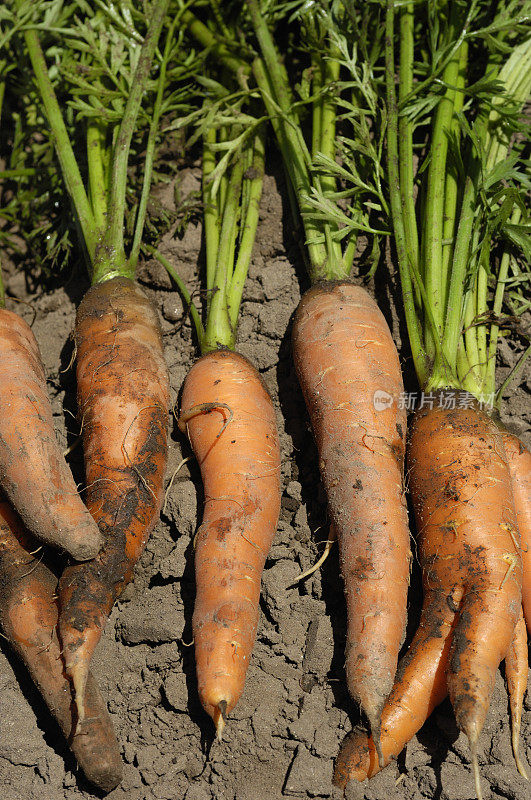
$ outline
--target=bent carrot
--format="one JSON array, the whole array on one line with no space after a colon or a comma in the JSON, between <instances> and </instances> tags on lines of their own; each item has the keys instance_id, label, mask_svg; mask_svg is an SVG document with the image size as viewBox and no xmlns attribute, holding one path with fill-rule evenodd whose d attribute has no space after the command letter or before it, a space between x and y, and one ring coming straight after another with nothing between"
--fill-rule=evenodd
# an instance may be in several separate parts
<instances>
[{"instance_id":1,"label":"bent carrot","mask_svg":"<svg viewBox=\"0 0 531 800\"><path fill-rule=\"evenodd\" d=\"M274 411L269 394L255 368L242 356L228 349L220 349L208 353L198 360L187 375L183 389L180 426L186 425L192 447L199 463L204 486L205 504L202 522L196 537L195 566L197 591L192 621L200 701L207 712L213 719L220 739L226 715L233 709L242 693L258 625L261 577L265 561L275 533L280 509L280 451Z\"/></svg>"},{"instance_id":2,"label":"bent carrot","mask_svg":"<svg viewBox=\"0 0 531 800\"><path fill-rule=\"evenodd\" d=\"M122 776L122 764L118 745L105 702L92 675L88 675L86 694L86 718L78 730L75 712L73 707L69 682L64 675L60 647L56 630L58 615L56 594L57 578L35 555L36 542L25 533L21 522L6 502L0 496L0 625L10 644L23 662L51 712L59 724L78 763L88 780L103 791L109 792L120 783Z\"/></svg>"},{"instance_id":3,"label":"bent carrot","mask_svg":"<svg viewBox=\"0 0 531 800\"><path fill-rule=\"evenodd\" d=\"M408 519L404 493L403 472L406 413L398 404L403 387L397 352L386 322L375 302L363 289L348 282L330 282L316 285L305 294L297 310L293 330L294 361L318 447L322 479L327 493L330 517L337 533L348 614L346 669L349 691L363 709L376 735L379 729L381 712L394 681L400 644L404 635L410 558Z\"/></svg>"},{"instance_id":4,"label":"bent carrot","mask_svg":"<svg viewBox=\"0 0 531 800\"><path fill-rule=\"evenodd\" d=\"M503 428L502 433L505 451L510 471L518 527L521 538L521 549L523 569L522 602L528 631L531 635L531 454L518 437Z\"/></svg>"},{"instance_id":5,"label":"bent carrot","mask_svg":"<svg viewBox=\"0 0 531 800\"><path fill-rule=\"evenodd\" d=\"M43 541L66 551L78 561L94 558L102 547L102 536L79 496L71 473L63 457L54 431L52 411L46 388L46 379L37 342L29 326L17 314L0 307L0 456L0 485L29 531Z\"/></svg>"},{"instance_id":6,"label":"bent carrot","mask_svg":"<svg viewBox=\"0 0 531 800\"><path fill-rule=\"evenodd\" d=\"M163 481L166 464L169 400L169 382L157 312L137 284L127 278L113 278L90 288L78 309L76 323L78 409L81 421L87 486L87 505L104 537L104 547L95 560L82 565L72 565L66 568L59 582L60 608L59 629L66 671L73 683L80 720L84 717L84 690L91 657L116 599L131 579L134 567L159 516L163 498Z\"/></svg>"}]
</instances>

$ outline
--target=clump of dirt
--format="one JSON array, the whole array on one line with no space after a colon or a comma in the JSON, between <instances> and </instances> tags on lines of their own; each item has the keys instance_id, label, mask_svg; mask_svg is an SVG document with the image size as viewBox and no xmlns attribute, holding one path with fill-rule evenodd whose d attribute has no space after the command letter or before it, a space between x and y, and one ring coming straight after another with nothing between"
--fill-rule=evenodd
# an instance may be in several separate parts
<instances>
[{"instance_id":1,"label":"clump of dirt","mask_svg":"<svg viewBox=\"0 0 531 800\"><path fill-rule=\"evenodd\" d=\"M327 536L326 505L318 474L315 448L290 356L290 321L306 283L300 251L294 237L281 177L266 175L259 231L241 315L238 349L258 367L275 403L282 451L283 496L279 529L264 570L260 626L244 694L229 718L222 744L214 741L212 723L198 703L191 629L194 594L193 538L200 520L202 499L199 471L188 447L174 424L167 480L168 491L160 523L154 531L131 584L115 608L93 660L93 671L106 697L122 748L125 765L123 784L107 796L113 800L264 800L268 798L338 798L331 784L333 762L343 737L359 719L344 686L345 607L337 557L334 549L322 569L295 587L292 581L315 562ZM94 797L25 673L3 642L0 657L0 783L4 800L74 800ZM448 703L442 704L396 762L368 783L349 786L346 797L356 800L420 800L424 798L470 800L475 796L467 743L458 732ZM46 367L58 433L66 448L76 438L74 374L70 366L75 308L86 286L82 278L73 278L66 287L42 296L28 296L18 274L7 285L12 294L32 307L17 304L17 310L33 325ZM511 752L507 694L499 673L489 715L479 744L484 798L528 799L530 786L517 774ZM143 266L139 277L160 310L174 402L198 350L179 296L164 270L153 260ZM191 221L181 239L166 235L162 247L193 291L201 291L196 268L201 249L201 225ZM529 383L522 382L507 401L504 418L530 443ZM383 268L374 288L397 343L404 324L393 303L394 277ZM182 198L199 189L198 168L185 169L179 177ZM531 761L531 717L529 704L524 714L521 753ZM505 344L501 350L500 377L508 373L516 358L516 350ZM78 448L69 457L78 482L83 480ZM403 360L408 391L415 391L410 361ZM418 617L418 592L412 592L411 628Z\"/></svg>"}]
</instances>

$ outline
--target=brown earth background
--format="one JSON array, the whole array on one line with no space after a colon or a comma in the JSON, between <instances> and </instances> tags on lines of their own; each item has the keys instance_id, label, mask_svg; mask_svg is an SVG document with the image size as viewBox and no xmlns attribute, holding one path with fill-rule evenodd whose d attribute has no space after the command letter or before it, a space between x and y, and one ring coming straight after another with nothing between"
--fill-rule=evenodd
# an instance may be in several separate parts
<instances>
[{"instance_id":1,"label":"brown earth background","mask_svg":"<svg viewBox=\"0 0 531 800\"><path fill-rule=\"evenodd\" d=\"M317 469L316 453L290 356L291 318L306 284L303 263L285 194L282 173L274 169L266 175L257 240L241 313L238 349L259 367L276 407L282 452L283 497L279 529L264 570L259 631L243 697L231 715L222 743L213 741L213 726L197 700L191 621L194 595L193 538L201 517L202 495L199 471L192 458L174 472L191 451L173 421L165 508L130 585L115 608L93 660L93 670L106 697L123 753L125 778L108 800L265 800L339 797L331 785L333 762L342 739L359 717L346 692L343 667L345 608L335 548L322 569L297 587L290 586L299 573L315 563L327 534L326 507ZM2 641L0 656L0 787L3 800L77 800L96 796L78 771L59 732L20 665ZM450 706L445 701L395 762L369 783L350 785L346 796L354 800L472 800L475 796L466 740L457 732ZM42 351L58 434L66 449L77 437L71 331L76 307L87 285L81 269L63 287L43 294L28 292L24 274L14 271L6 281L11 298L26 302L9 304L32 324ZM511 753L507 696L501 671L479 747L485 800L525 800L531 797L531 785L518 776ZM140 280L160 310L174 402L197 353L196 343L177 291L155 261L141 267ZM389 257L371 285L401 352L406 390L417 390L405 345L405 327L396 304L398 289ZM200 223L191 221L180 238L168 232L161 247L194 291L200 288L197 265L202 256ZM530 382L524 376L504 405L504 420L530 444ZM201 186L198 164L179 172L180 197L191 199ZM408 642L418 619L420 599L418 565L414 563L409 605ZM498 376L501 381L515 361L522 345L503 341L500 350ZM521 755L531 762L531 703L528 699L523 718ZM79 447L68 457L77 480L83 482ZM159 192L159 201L171 208L174 194L171 184Z\"/></svg>"}]
</instances>

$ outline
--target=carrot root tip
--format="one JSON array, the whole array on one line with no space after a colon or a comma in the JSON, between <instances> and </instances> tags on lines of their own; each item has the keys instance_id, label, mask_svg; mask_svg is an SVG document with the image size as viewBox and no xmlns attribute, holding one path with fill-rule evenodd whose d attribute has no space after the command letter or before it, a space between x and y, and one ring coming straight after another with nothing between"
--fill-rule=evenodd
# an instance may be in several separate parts
<instances>
[{"instance_id":1,"label":"carrot root tip","mask_svg":"<svg viewBox=\"0 0 531 800\"><path fill-rule=\"evenodd\" d=\"M471 763L473 772L476 794L477 800L483 800L483 796L481 787L479 766L477 752L477 739L475 738L469 737L469 743L471 755Z\"/></svg>"},{"instance_id":2,"label":"carrot root tip","mask_svg":"<svg viewBox=\"0 0 531 800\"><path fill-rule=\"evenodd\" d=\"M222 741L223 731L225 726L227 714L227 701L223 700L218 703L218 704L214 711L213 721L215 725L216 731L216 737L218 741Z\"/></svg>"},{"instance_id":3,"label":"carrot root tip","mask_svg":"<svg viewBox=\"0 0 531 800\"><path fill-rule=\"evenodd\" d=\"M516 766L519 773L524 779L529 780L528 775L525 767L520 757L519 750L520 725L513 727L512 736L512 748Z\"/></svg>"}]
</instances>

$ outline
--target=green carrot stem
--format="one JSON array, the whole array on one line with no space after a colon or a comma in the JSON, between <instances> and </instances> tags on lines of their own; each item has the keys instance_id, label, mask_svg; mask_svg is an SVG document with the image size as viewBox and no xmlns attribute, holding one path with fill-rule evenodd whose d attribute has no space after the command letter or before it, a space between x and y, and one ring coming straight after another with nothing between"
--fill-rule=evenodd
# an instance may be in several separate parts
<instances>
[{"instance_id":1,"label":"green carrot stem","mask_svg":"<svg viewBox=\"0 0 531 800\"><path fill-rule=\"evenodd\" d=\"M293 120L295 116L293 110L294 101L286 71L261 11L257 0L246 0L250 13L253 25L268 72L273 87L275 99L287 119Z\"/></svg>"},{"instance_id":2,"label":"green carrot stem","mask_svg":"<svg viewBox=\"0 0 531 800\"><path fill-rule=\"evenodd\" d=\"M108 221L102 243L94 263L92 280L94 284L118 275L133 278L136 270L128 263L125 255L123 235L127 184L127 170L130 146L153 58L170 0L157 0L151 10L151 18L149 26L132 80L131 88L114 146L114 155L111 173L111 189L108 214Z\"/></svg>"},{"instance_id":3,"label":"green carrot stem","mask_svg":"<svg viewBox=\"0 0 531 800\"><path fill-rule=\"evenodd\" d=\"M202 179L203 213L204 234L206 250L206 274L207 294L211 293L213 289L219 243L220 221L217 198L213 197L210 177L214 170L216 165L215 153L211 147L216 141L216 128L210 127L206 133L203 140Z\"/></svg>"},{"instance_id":4,"label":"green carrot stem","mask_svg":"<svg viewBox=\"0 0 531 800\"><path fill-rule=\"evenodd\" d=\"M336 86L340 73L339 52L330 44L329 55L323 62L323 83L326 90L323 96L321 119L319 151L333 162L336 155L336 131L337 109ZM339 275L344 269L341 245L338 241L333 241L331 226L325 223L324 231L326 246L328 254L329 268ZM335 192L337 188L335 175L325 174L318 177L320 189L323 194Z\"/></svg>"},{"instance_id":5,"label":"green carrot stem","mask_svg":"<svg viewBox=\"0 0 531 800\"><path fill-rule=\"evenodd\" d=\"M104 168L102 154L102 144L105 140L105 128L98 120L90 119L87 125L87 157L89 181L89 196L95 222L101 234L105 226L108 206L107 187L104 174Z\"/></svg>"},{"instance_id":6,"label":"green carrot stem","mask_svg":"<svg viewBox=\"0 0 531 800\"><path fill-rule=\"evenodd\" d=\"M132 268L136 270L145 223L153 170L156 139L160 121L168 61L170 57L173 41L173 37L177 18L175 17L169 27L161 63L152 118L149 131L144 162L144 171L142 188L137 215L132 246L129 261Z\"/></svg>"},{"instance_id":7,"label":"green carrot stem","mask_svg":"<svg viewBox=\"0 0 531 800\"><path fill-rule=\"evenodd\" d=\"M238 217L243 175L243 158L238 158L233 164L222 218L217 257L216 269L213 287L207 301L207 319L201 351L205 353L220 347L227 347L233 350L235 343L235 329L231 323L228 308L228 292L232 275L232 266L234 262L234 252L236 237L236 228Z\"/></svg>"},{"instance_id":8,"label":"green carrot stem","mask_svg":"<svg viewBox=\"0 0 531 800\"><path fill-rule=\"evenodd\" d=\"M399 117L398 125L399 147L399 170L405 238L409 255L416 266L419 262L419 246L414 195L413 135L413 125L402 112ZM398 101L401 105L413 89L414 30L414 3L410 2L400 8L400 73Z\"/></svg>"},{"instance_id":9,"label":"green carrot stem","mask_svg":"<svg viewBox=\"0 0 531 800\"><path fill-rule=\"evenodd\" d=\"M290 181L303 221L307 241L306 245L309 259L308 270L312 283L321 280L331 280L348 276L334 274L328 265L328 255L325 247L319 239L321 230L305 217L305 212L310 212L312 208L306 199L311 193L310 164L309 155L303 140L301 145L302 133L299 127L295 127L287 122L272 94L273 87L269 80L270 76L263 61L257 58L253 63L253 73L261 91L265 106L270 118Z\"/></svg>"},{"instance_id":10,"label":"green carrot stem","mask_svg":"<svg viewBox=\"0 0 531 800\"><path fill-rule=\"evenodd\" d=\"M492 310L494 321L490 326L487 366L484 389L487 394L494 392L495 386L495 378L496 356L499 333L499 328L498 319L501 313L511 257L510 252L505 251L502 256L500 263ZM521 217L521 209L516 205L511 216L511 224L518 224Z\"/></svg>"},{"instance_id":11,"label":"green carrot stem","mask_svg":"<svg viewBox=\"0 0 531 800\"><path fill-rule=\"evenodd\" d=\"M206 49L210 49L213 53L216 59L229 69L239 81L240 84L245 86L245 78L251 71L249 65L242 60L232 55L225 45L219 42L209 29L199 20L188 9L184 9L180 15L180 19L187 28L192 36Z\"/></svg>"},{"instance_id":12,"label":"green carrot stem","mask_svg":"<svg viewBox=\"0 0 531 800\"><path fill-rule=\"evenodd\" d=\"M423 219L423 233L421 250L422 268L426 287L432 301L432 308L438 330L441 330L444 317L444 299L445 293L442 281L442 252L444 193L449 135L454 109L455 89L448 88L437 106L431 139L426 198ZM457 50L445 68L442 80L451 87L455 86L459 72L460 52ZM426 342L430 350L432 349L431 336L427 333ZM456 25L451 25L452 32Z\"/></svg>"},{"instance_id":13,"label":"green carrot stem","mask_svg":"<svg viewBox=\"0 0 531 800\"><path fill-rule=\"evenodd\" d=\"M258 224L260 201L262 193L265 161L265 130L262 126L258 131L255 138L250 178L245 179L249 185L249 199L245 215L241 220L240 225L243 231L237 259L228 293L228 308L232 329L236 328L243 290L249 267Z\"/></svg>"},{"instance_id":14,"label":"green carrot stem","mask_svg":"<svg viewBox=\"0 0 531 800\"><path fill-rule=\"evenodd\" d=\"M478 266L476 297L476 321L479 322L485 319L488 313L488 274L484 264L480 262ZM478 366L477 371L481 377L481 385L483 386L488 365L487 346L487 326L484 322L476 326L478 353Z\"/></svg>"},{"instance_id":15,"label":"green carrot stem","mask_svg":"<svg viewBox=\"0 0 531 800\"><path fill-rule=\"evenodd\" d=\"M24 35L37 86L54 139L56 151L60 164L67 191L73 204L79 223L89 258L92 263L95 256L98 239L98 231L75 156L72 148L53 86L50 80L46 63L37 32L31 29L25 30Z\"/></svg>"},{"instance_id":16,"label":"green carrot stem","mask_svg":"<svg viewBox=\"0 0 531 800\"><path fill-rule=\"evenodd\" d=\"M161 263L174 281L192 319L196 332L197 337L200 345L204 337L204 330L199 313L193 302L190 294L187 289L186 285L169 260L164 257L156 248L146 244L142 246Z\"/></svg>"},{"instance_id":17,"label":"green carrot stem","mask_svg":"<svg viewBox=\"0 0 531 800\"><path fill-rule=\"evenodd\" d=\"M428 361L423 342L421 330L415 307L415 299L410 270L410 261L407 247L402 210L402 202L399 171L398 134L398 112L395 85L394 42L394 0L387 0L386 5L385 34L385 63L386 97L388 118L387 147L390 202L395 238L406 321L415 368L420 384L424 387L429 375Z\"/></svg>"},{"instance_id":18,"label":"green carrot stem","mask_svg":"<svg viewBox=\"0 0 531 800\"><path fill-rule=\"evenodd\" d=\"M312 142L311 153L313 161L320 149L323 100L322 90L323 86L322 61L320 55L312 51L312 76L311 89L314 99L312 105Z\"/></svg>"},{"instance_id":19,"label":"green carrot stem","mask_svg":"<svg viewBox=\"0 0 531 800\"><path fill-rule=\"evenodd\" d=\"M34 168L20 168L14 169L0 170L0 180L16 179L20 177L31 177L37 174L37 170Z\"/></svg>"},{"instance_id":20,"label":"green carrot stem","mask_svg":"<svg viewBox=\"0 0 531 800\"><path fill-rule=\"evenodd\" d=\"M441 270L441 280L444 296L444 313L446 313L449 288L448 271L453 249L455 233L459 189L458 184L458 175L454 165L454 171L447 168L444 195ZM454 111L448 134L458 143L460 136L460 125L456 114L462 110L464 99L464 93L458 89L464 89L467 67L468 45L465 40L460 49L460 57L459 68L456 83L456 91L454 99Z\"/></svg>"},{"instance_id":21,"label":"green carrot stem","mask_svg":"<svg viewBox=\"0 0 531 800\"><path fill-rule=\"evenodd\" d=\"M463 292L469 261L470 247L476 207L476 195L473 178L469 175L466 180L459 221L455 242L453 260L450 279L442 347L446 359L449 364L456 364L456 356L463 323Z\"/></svg>"}]
</instances>

